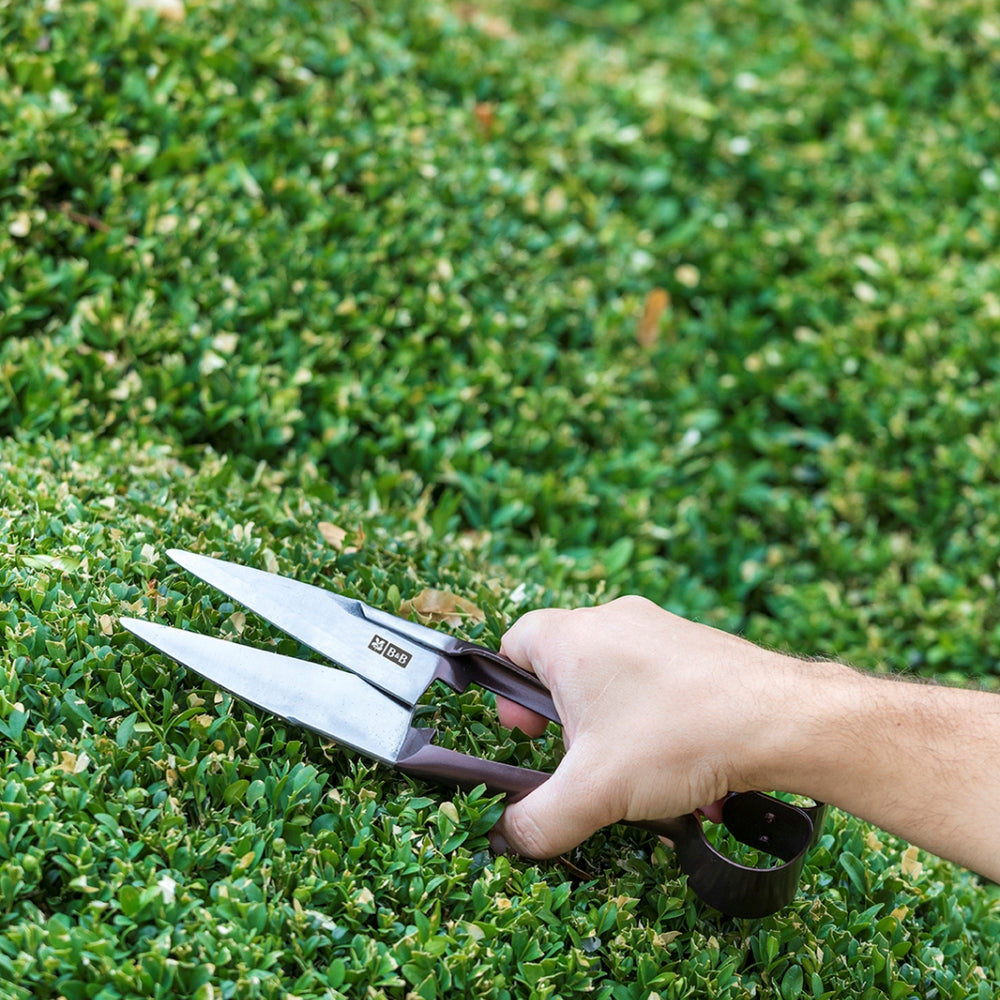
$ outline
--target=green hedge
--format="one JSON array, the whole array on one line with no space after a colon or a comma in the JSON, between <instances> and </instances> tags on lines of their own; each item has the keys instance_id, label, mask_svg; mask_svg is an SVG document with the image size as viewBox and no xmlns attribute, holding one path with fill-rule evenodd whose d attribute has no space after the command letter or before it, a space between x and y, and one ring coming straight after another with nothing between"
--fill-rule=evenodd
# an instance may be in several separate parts
<instances>
[{"instance_id":1,"label":"green hedge","mask_svg":"<svg viewBox=\"0 0 1000 1000\"><path fill-rule=\"evenodd\" d=\"M490 857L484 838L498 803L415 785L223 698L121 633L116 617L136 613L259 642L275 634L169 566L165 547L197 548L339 588L391 609L431 585L473 601L486 620L464 631L492 644L523 610L640 591L673 609L781 647L998 687L1000 496L997 473L1000 176L996 57L1000 23L988 5L957 0L911 10L864 3L483 3L190 0L180 21L109 0L0 0L0 546L0 630L7 651L0 717L5 767L0 856L0 992L9 997L478 995L563 996L996 996L1000 979L994 947L1000 900L970 877L840 815L833 818L793 909L757 924L723 921L688 897L669 853L628 830L598 835L572 861L586 873ZM553 766L558 735L533 744L496 733L489 702L472 692L437 706L448 739L533 766ZM324 522L348 532L339 549L323 539Z\"/></svg>"}]
</instances>

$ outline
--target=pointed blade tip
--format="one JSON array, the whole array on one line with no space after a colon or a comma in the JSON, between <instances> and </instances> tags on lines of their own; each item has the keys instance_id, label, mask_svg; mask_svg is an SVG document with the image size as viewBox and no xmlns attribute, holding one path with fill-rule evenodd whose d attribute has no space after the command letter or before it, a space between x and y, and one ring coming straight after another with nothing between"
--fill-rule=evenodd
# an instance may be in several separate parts
<instances>
[{"instance_id":1,"label":"pointed blade tip","mask_svg":"<svg viewBox=\"0 0 1000 1000\"><path fill-rule=\"evenodd\" d=\"M167 556L173 561L186 569L189 562L195 562L200 559L209 559L210 557L201 555L184 549L174 547L166 550Z\"/></svg>"},{"instance_id":2,"label":"pointed blade tip","mask_svg":"<svg viewBox=\"0 0 1000 1000\"><path fill-rule=\"evenodd\" d=\"M169 626L147 620L125 617L119 619L119 624L132 634L158 648L157 642L151 637L161 635L174 630Z\"/></svg>"}]
</instances>

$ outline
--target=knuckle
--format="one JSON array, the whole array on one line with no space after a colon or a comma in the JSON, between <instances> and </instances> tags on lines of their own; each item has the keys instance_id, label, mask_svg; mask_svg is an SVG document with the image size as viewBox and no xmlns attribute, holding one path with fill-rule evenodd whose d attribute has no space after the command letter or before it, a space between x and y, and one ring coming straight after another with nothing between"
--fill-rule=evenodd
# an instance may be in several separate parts
<instances>
[{"instance_id":1,"label":"knuckle","mask_svg":"<svg viewBox=\"0 0 1000 1000\"><path fill-rule=\"evenodd\" d=\"M549 857L558 852L551 850L548 836L532 814L524 811L508 811L505 824L508 841L521 856L538 859Z\"/></svg>"},{"instance_id":2,"label":"knuckle","mask_svg":"<svg viewBox=\"0 0 1000 1000\"><path fill-rule=\"evenodd\" d=\"M634 595L624 595L609 603L607 607L630 614L643 614L659 607L646 597Z\"/></svg>"}]
</instances>

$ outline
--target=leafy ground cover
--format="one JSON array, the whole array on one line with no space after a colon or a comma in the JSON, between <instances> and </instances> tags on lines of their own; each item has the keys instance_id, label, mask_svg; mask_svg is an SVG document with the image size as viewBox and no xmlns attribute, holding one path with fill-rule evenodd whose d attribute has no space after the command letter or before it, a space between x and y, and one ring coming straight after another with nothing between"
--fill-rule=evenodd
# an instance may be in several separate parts
<instances>
[{"instance_id":1,"label":"leafy ground cover","mask_svg":"<svg viewBox=\"0 0 1000 1000\"><path fill-rule=\"evenodd\" d=\"M415 785L226 698L143 649L116 626L119 614L146 615L249 642L284 639L170 567L164 548L186 546L330 585L392 609L434 586L480 609L449 626L492 644L523 610L639 591L675 610L797 652L835 654L865 666L998 686L998 434L1000 21L991 5L959 0L917 6L791 2L479 3L190 0L141 10L110 0L0 0L0 624L5 650L0 712L0 995L11 998L476 996L995 997L1000 899L970 876L839 814L830 821L793 908L761 922L724 921L688 896L669 852L630 830L598 834L565 867L491 857L485 839L499 803ZM551 767L558 736L533 744L495 732L489 702L473 692L437 705L442 731L501 758Z\"/></svg>"}]
</instances>

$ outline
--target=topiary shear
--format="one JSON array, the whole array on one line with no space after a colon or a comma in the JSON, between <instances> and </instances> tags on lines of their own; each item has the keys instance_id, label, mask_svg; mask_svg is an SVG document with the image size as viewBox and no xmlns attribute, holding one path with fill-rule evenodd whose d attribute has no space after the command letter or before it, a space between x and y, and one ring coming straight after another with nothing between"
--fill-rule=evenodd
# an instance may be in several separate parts
<instances>
[{"instance_id":1,"label":"topiary shear","mask_svg":"<svg viewBox=\"0 0 1000 1000\"><path fill-rule=\"evenodd\" d=\"M469 789L479 785L517 800L547 779L550 774L465 754L435 744L435 730L414 725L416 704L435 680L461 692L474 683L559 723L558 714L547 689L532 675L491 649L393 615L337 593L285 577L182 550L168 550L174 561L346 670L146 621L124 618L120 621L129 631L242 700L414 776ZM750 867L728 858L711 844L696 814L632 824L671 839L691 889L709 905L732 917L762 917L791 902L807 855L821 829L825 806L795 806L758 791L731 794L723 805L723 823L735 839L777 860L775 867Z\"/></svg>"}]
</instances>

